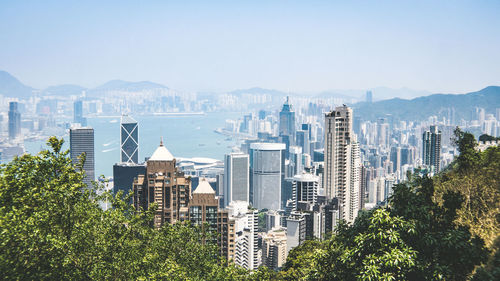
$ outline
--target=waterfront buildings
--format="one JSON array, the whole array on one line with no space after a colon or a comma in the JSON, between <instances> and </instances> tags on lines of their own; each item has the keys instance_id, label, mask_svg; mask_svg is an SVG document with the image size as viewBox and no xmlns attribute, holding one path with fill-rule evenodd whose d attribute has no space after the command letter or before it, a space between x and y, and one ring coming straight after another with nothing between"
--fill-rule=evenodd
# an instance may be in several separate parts
<instances>
[{"instance_id":1,"label":"waterfront buildings","mask_svg":"<svg viewBox=\"0 0 500 281\"><path fill-rule=\"evenodd\" d=\"M83 167L82 167L85 172L85 176L83 182L89 187L95 179L95 167L94 144L94 132L93 128L86 127L84 128L74 128L70 129L70 155L73 162L76 165L80 163L80 157L84 157Z\"/></svg>"},{"instance_id":2,"label":"waterfront buildings","mask_svg":"<svg viewBox=\"0 0 500 281\"><path fill-rule=\"evenodd\" d=\"M121 163L138 163L139 145L138 132L139 130L137 121L131 117L126 115L121 116L120 129L120 136L121 140L120 144L121 158Z\"/></svg>"},{"instance_id":3,"label":"waterfront buildings","mask_svg":"<svg viewBox=\"0 0 500 281\"><path fill-rule=\"evenodd\" d=\"M18 103L16 102L11 102L9 103L8 122L8 131L9 139L14 139L19 136L20 136L21 132L21 115L18 109Z\"/></svg>"}]
</instances>

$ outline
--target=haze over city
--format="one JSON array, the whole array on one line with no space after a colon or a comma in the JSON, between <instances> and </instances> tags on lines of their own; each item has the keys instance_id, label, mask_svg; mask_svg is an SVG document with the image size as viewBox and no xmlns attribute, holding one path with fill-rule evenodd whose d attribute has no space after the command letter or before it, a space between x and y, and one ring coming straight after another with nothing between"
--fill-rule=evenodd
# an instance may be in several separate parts
<instances>
[{"instance_id":1,"label":"haze over city","mask_svg":"<svg viewBox=\"0 0 500 281\"><path fill-rule=\"evenodd\" d=\"M288 92L310 93L338 89L369 89L381 86L399 89L404 87L436 93L466 93L491 85L500 85L500 3L496 1L416 1L412 3L397 1L192 1L188 3L168 1L2 1L0 7L0 68L22 79L24 83L40 89L59 84L75 84L91 88L113 79L132 81L153 81L181 91L225 91L254 87L270 88Z\"/></svg>"},{"instance_id":2,"label":"haze over city","mask_svg":"<svg viewBox=\"0 0 500 281\"><path fill-rule=\"evenodd\" d=\"M6 280L133 280L285 281L308 280L328 281L407 280L500 281L500 1L344 1L15 1L0 1L0 272Z\"/></svg>"}]
</instances>

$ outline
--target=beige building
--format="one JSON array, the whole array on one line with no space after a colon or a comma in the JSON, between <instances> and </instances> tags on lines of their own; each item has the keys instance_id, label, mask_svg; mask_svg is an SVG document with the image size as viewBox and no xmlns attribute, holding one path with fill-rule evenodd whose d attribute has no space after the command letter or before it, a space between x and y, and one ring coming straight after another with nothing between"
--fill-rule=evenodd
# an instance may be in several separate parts
<instances>
[{"instance_id":1,"label":"beige building","mask_svg":"<svg viewBox=\"0 0 500 281\"><path fill-rule=\"evenodd\" d=\"M262 235L262 264L273 270L278 270L282 268L286 261L287 257L287 237L286 230L281 228L273 229Z\"/></svg>"},{"instance_id":2,"label":"beige building","mask_svg":"<svg viewBox=\"0 0 500 281\"><path fill-rule=\"evenodd\" d=\"M361 184L361 166L359 146L355 135L352 130L352 123L353 113L352 109L344 105L330 112L325 115L325 154L324 185L326 195L328 199L339 198L341 212L339 217L349 222L354 221L360 208L359 199Z\"/></svg>"},{"instance_id":3,"label":"beige building","mask_svg":"<svg viewBox=\"0 0 500 281\"><path fill-rule=\"evenodd\" d=\"M183 173L176 166L176 160L161 141L160 145L146 163L146 175L140 175L134 180L133 189L133 203L136 209L141 209L145 210L149 209L152 204L157 204L157 208L154 219L154 226L159 227L165 223L174 223L178 221L184 221L188 219L188 207L190 196L191 183L189 178L186 178Z\"/></svg>"},{"instance_id":4,"label":"beige building","mask_svg":"<svg viewBox=\"0 0 500 281\"><path fill-rule=\"evenodd\" d=\"M219 210L219 199L210 185L205 179L200 180L198 187L191 193L191 181L176 166L176 160L161 141L160 145L146 163L146 174L140 175L134 180L133 187L133 205L138 210L148 210L153 204L157 204L157 208L154 219L154 226L158 228L165 223L173 223L186 221L190 220L192 224L201 226L203 231L208 230L214 233L213 239L216 240L221 250L221 255L230 260L234 257L234 221L230 221L227 211Z\"/></svg>"}]
</instances>

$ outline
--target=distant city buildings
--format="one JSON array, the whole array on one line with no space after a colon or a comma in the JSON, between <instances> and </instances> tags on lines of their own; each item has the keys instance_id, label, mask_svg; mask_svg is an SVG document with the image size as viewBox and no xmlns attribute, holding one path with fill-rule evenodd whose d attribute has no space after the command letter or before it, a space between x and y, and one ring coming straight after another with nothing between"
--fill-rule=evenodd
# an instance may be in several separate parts
<instances>
[{"instance_id":1,"label":"distant city buildings","mask_svg":"<svg viewBox=\"0 0 500 281\"><path fill-rule=\"evenodd\" d=\"M75 165L78 165L82 156L84 160L82 169L85 171L84 183L90 187L95 179L95 162L94 139L94 132L93 128L73 128L69 130L70 134L70 155L72 160Z\"/></svg>"},{"instance_id":2,"label":"distant city buildings","mask_svg":"<svg viewBox=\"0 0 500 281\"><path fill-rule=\"evenodd\" d=\"M78 100L74 102L74 123L77 123L84 127L87 125L87 121L85 117L83 115L83 102L80 100Z\"/></svg>"},{"instance_id":3,"label":"distant city buildings","mask_svg":"<svg viewBox=\"0 0 500 281\"><path fill-rule=\"evenodd\" d=\"M8 131L9 139L14 139L21 135L21 115L18 109L18 103L16 102L10 102L9 104L8 121Z\"/></svg>"},{"instance_id":4,"label":"distant city buildings","mask_svg":"<svg viewBox=\"0 0 500 281\"><path fill-rule=\"evenodd\" d=\"M279 136L282 137L282 141L288 145L294 145L295 141L295 130L296 132L295 123L295 113L293 110L292 106L289 102L289 97L287 97L286 101L283 105L282 109L279 114Z\"/></svg>"}]
</instances>

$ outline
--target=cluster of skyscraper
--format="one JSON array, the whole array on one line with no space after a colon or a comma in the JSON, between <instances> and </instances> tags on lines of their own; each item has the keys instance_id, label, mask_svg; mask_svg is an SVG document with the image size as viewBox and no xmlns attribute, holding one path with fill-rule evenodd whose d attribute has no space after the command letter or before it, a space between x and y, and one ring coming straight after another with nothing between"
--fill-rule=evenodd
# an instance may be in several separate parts
<instances>
[{"instance_id":1,"label":"cluster of skyscraper","mask_svg":"<svg viewBox=\"0 0 500 281\"><path fill-rule=\"evenodd\" d=\"M352 223L362 208L386 202L392 191L392 186L399 179L386 176L415 159L414 153L407 147L393 146L389 142L388 124L382 119L376 122L377 141L389 152L386 158L377 156L377 150L371 150L368 145L360 143L355 132L353 110L344 105L324 113L321 127L314 119L301 118L305 122L297 126L296 116L288 97L279 114L277 135L269 133L259 134L258 138L247 138L239 149L225 155L223 163L223 171L213 180L188 176L162 141L154 153L141 164L138 159L139 145L139 127L137 121L128 116L122 115L120 129L120 162L113 166L114 191L132 192L132 203L138 211L149 209L154 203L157 207L152 224L157 228L166 223L189 221L207 231L218 232L214 241L220 246L221 254L234 263L248 269L255 269L263 264L277 270L283 265L290 250L311 238L323 239L327 233L333 231L340 220ZM86 173L85 181L88 185L95 179L94 172L93 130L89 128L71 128L70 133L71 158L77 163L81 154L85 155L84 169ZM431 126L430 130L422 133L422 163L433 172L440 170L441 133L436 126ZM365 127L360 130L365 142L368 135ZM259 118L266 120L269 116L264 112ZM259 226L259 218L265 221L265 227ZM392 163L386 167L384 163Z\"/></svg>"}]
</instances>

